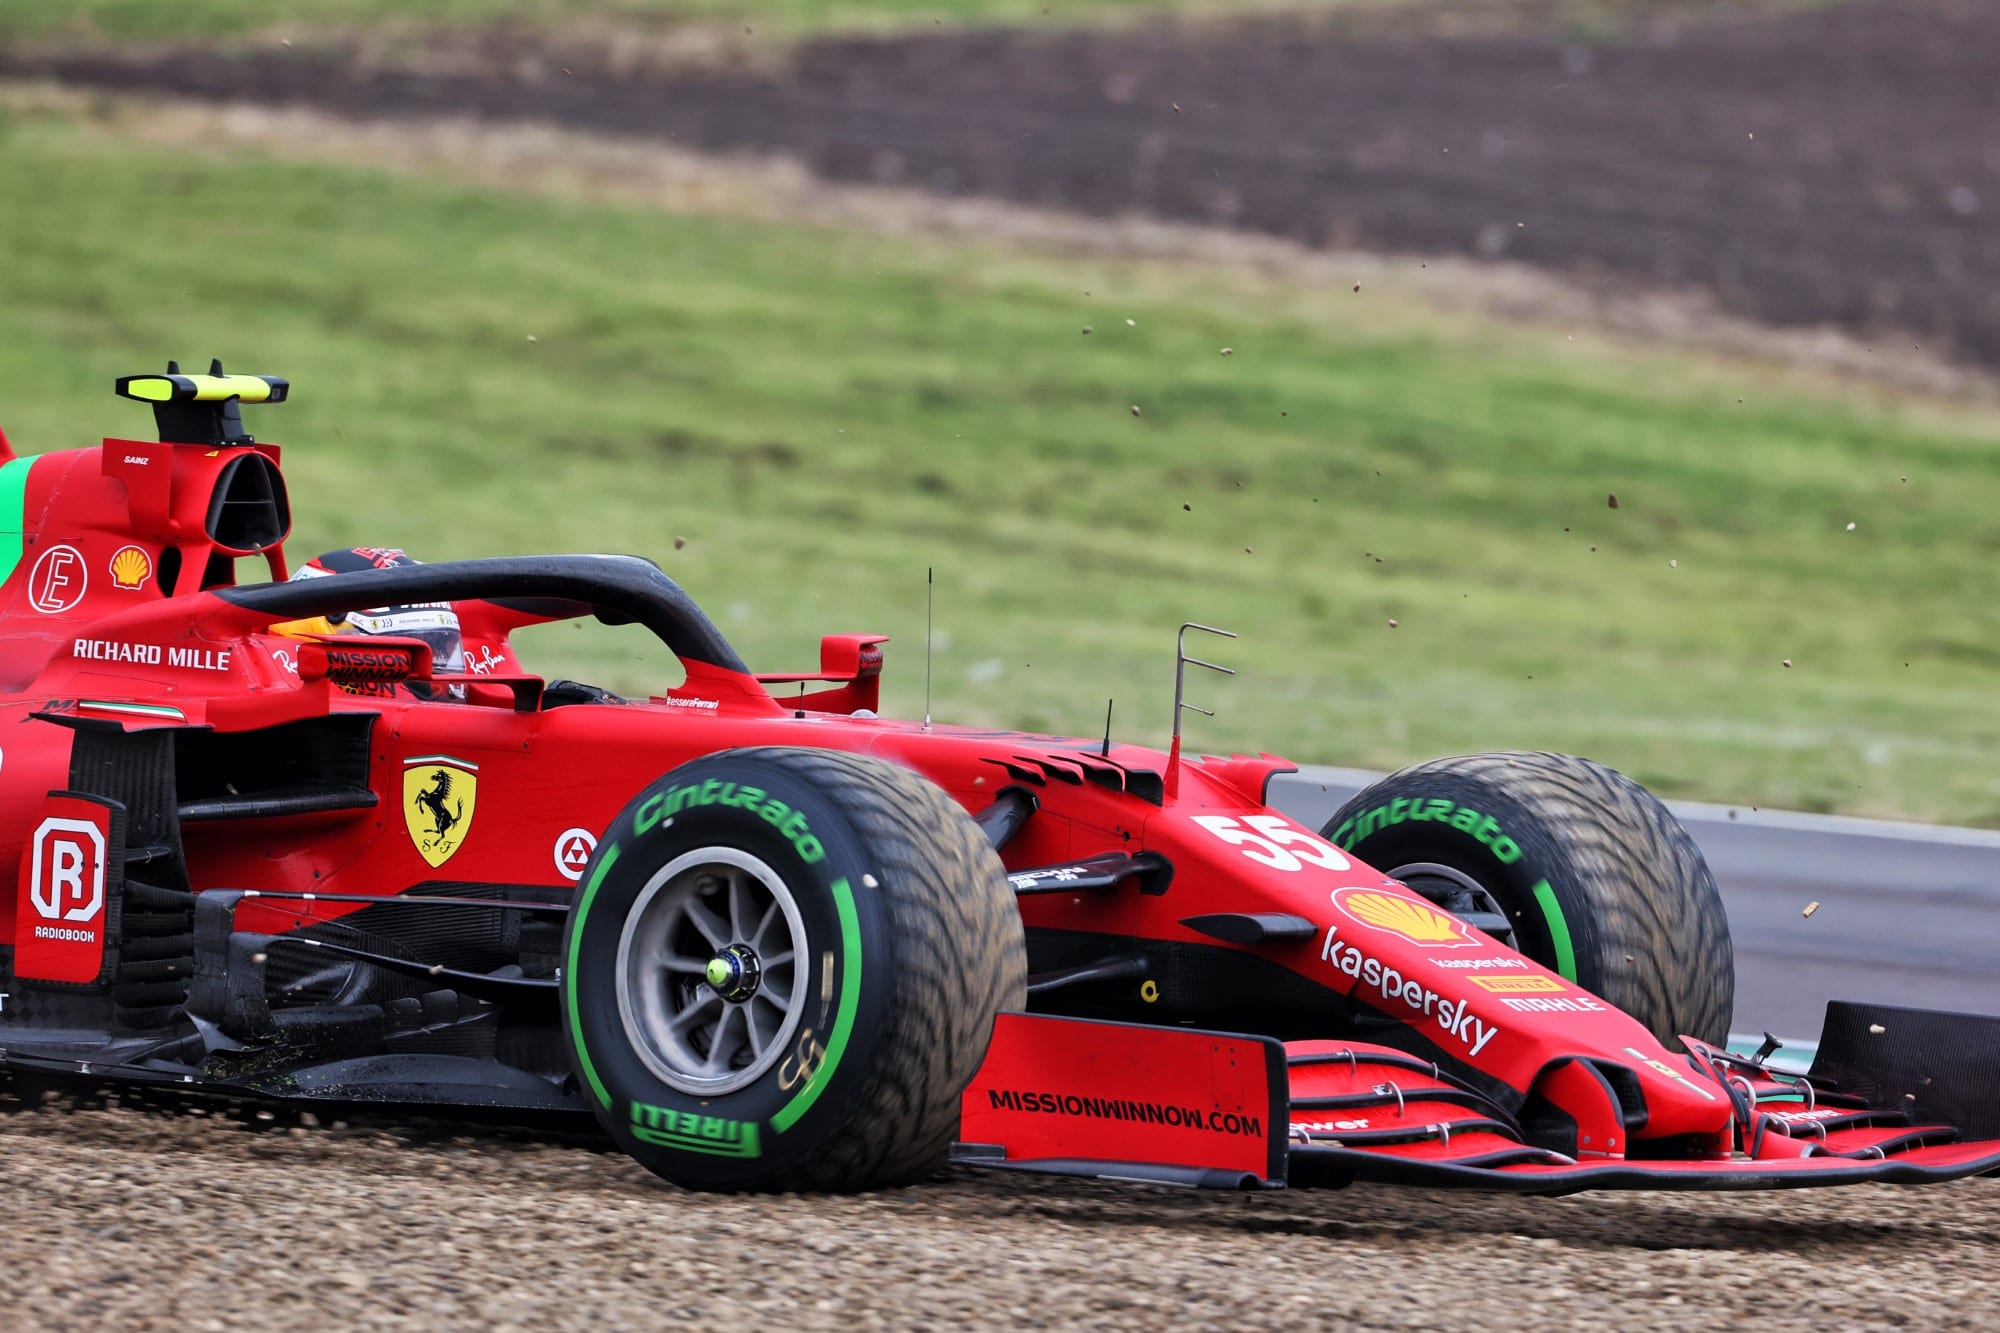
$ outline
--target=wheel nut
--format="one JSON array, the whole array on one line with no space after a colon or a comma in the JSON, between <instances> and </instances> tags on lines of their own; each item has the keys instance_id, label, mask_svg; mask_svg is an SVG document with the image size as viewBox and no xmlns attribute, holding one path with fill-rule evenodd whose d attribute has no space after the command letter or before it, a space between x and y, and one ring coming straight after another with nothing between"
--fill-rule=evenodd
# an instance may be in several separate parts
<instances>
[{"instance_id":1,"label":"wheel nut","mask_svg":"<svg viewBox=\"0 0 2000 1333\"><path fill-rule=\"evenodd\" d=\"M731 945L710 959L704 970L704 979L713 990L726 1001L736 1002L748 1000L758 987L759 965L753 953L745 945Z\"/></svg>"}]
</instances>

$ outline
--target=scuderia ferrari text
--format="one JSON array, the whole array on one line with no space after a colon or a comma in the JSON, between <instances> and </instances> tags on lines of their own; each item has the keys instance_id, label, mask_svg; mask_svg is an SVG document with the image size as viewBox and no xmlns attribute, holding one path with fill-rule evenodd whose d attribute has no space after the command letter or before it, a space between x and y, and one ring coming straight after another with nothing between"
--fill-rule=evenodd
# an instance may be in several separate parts
<instances>
[{"instance_id":1,"label":"scuderia ferrari text","mask_svg":"<svg viewBox=\"0 0 2000 1333\"><path fill-rule=\"evenodd\" d=\"M1384 1001L1399 1002L1433 1019L1445 1032L1467 1046L1471 1055L1476 1057L1499 1031L1471 1013L1469 1002L1446 999L1422 984L1363 952L1361 948L1338 937L1338 925L1327 927L1320 958L1345 975L1355 978L1364 986L1378 990Z\"/></svg>"}]
</instances>

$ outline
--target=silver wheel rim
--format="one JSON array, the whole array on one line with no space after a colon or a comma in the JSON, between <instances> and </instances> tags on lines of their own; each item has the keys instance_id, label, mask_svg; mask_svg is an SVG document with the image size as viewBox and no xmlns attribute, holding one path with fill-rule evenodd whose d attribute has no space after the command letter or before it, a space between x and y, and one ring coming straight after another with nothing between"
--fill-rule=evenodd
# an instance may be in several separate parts
<instances>
[{"instance_id":1,"label":"silver wheel rim","mask_svg":"<svg viewBox=\"0 0 2000 1333\"><path fill-rule=\"evenodd\" d=\"M621 927L616 966L617 1004L627 1038L653 1075L677 1090L700 1097L726 1094L751 1084L780 1060L799 1025L806 999L797 964L805 934L798 906L783 880L762 860L738 849L713 845L675 857L648 880Z\"/></svg>"}]
</instances>

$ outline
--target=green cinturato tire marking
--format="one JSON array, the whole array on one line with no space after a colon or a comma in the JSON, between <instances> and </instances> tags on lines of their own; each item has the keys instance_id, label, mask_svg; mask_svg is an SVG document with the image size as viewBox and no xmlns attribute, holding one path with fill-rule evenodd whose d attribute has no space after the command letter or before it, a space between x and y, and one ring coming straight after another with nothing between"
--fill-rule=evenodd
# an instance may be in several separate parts
<instances>
[{"instance_id":1,"label":"green cinturato tire marking","mask_svg":"<svg viewBox=\"0 0 2000 1333\"><path fill-rule=\"evenodd\" d=\"M1562 910L1547 879L1541 879L1531 891L1543 910L1556 955L1556 969L1561 976L1572 982L1578 980L1573 942Z\"/></svg>"},{"instance_id":2,"label":"green cinturato tire marking","mask_svg":"<svg viewBox=\"0 0 2000 1333\"><path fill-rule=\"evenodd\" d=\"M836 1015L820 1066L806 1086L772 1117L771 1123L778 1132L785 1132L809 1110L830 1080L850 1037L859 1000L862 958L858 916L848 879L842 877L830 885L840 924L844 970Z\"/></svg>"},{"instance_id":3,"label":"green cinturato tire marking","mask_svg":"<svg viewBox=\"0 0 2000 1333\"><path fill-rule=\"evenodd\" d=\"M13 460L0 467L0 582L5 582L17 567L22 554L25 519L25 488L29 473L36 459L32 456Z\"/></svg>"},{"instance_id":4,"label":"green cinturato tire marking","mask_svg":"<svg viewBox=\"0 0 2000 1333\"><path fill-rule=\"evenodd\" d=\"M603 848L603 855L587 884L575 911L575 917L570 934L570 949L564 977L573 1045L587 1081L602 1107L611 1108L613 1100L594 1068L584 1041L577 995L578 960L585 916L604 877L617 860L621 850L618 844L612 843Z\"/></svg>"}]
</instances>

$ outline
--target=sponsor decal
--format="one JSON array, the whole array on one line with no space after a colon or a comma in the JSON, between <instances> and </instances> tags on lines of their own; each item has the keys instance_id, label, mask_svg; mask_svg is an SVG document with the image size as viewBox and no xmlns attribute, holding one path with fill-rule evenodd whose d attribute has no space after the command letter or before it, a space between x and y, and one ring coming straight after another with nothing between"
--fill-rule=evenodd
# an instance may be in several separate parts
<instances>
[{"instance_id":1,"label":"sponsor decal","mask_svg":"<svg viewBox=\"0 0 2000 1333\"><path fill-rule=\"evenodd\" d=\"M168 647L167 652L167 665L199 670L224 671L229 669L232 650L177 647Z\"/></svg>"},{"instance_id":2,"label":"sponsor decal","mask_svg":"<svg viewBox=\"0 0 2000 1333\"><path fill-rule=\"evenodd\" d=\"M689 808L716 805L747 810L770 822L793 846L805 864L815 864L824 859L825 851L821 843L809 830L803 814L757 787L710 779L703 783L672 788L649 796L635 812L633 826L636 833L643 835L662 820Z\"/></svg>"},{"instance_id":3,"label":"sponsor decal","mask_svg":"<svg viewBox=\"0 0 2000 1333\"><path fill-rule=\"evenodd\" d=\"M630 1131L633 1137L643 1143L709 1155L749 1159L761 1156L759 1124L635 1102L630 1105Z\"/></svg>"},{"instance_id":4,"label":"sponsor decal","mask_svg":"<svg viewBox=\"0 0 2000 1333\"><path fill-rule=\"evenodd\" d=\"M159 645L78 638L74 641L72 652L77 659L146 665L160 665L163 659L164 649Z\"/></svg>"},{"instance_id":5,"label":"sponsor decal","mask_svg":"<svg viewBox=\"0 0 2000 1333\"><path fill-rule=\"evenodd\" d=\"M1511 969L1525 969L1530 966L1525 959L1510 957L1477 957L1473 958L1426 958L1427 962L1436 967L1449 970L1484 971Z\"/></svg>"},{"instance_id":6,"label":"sponsor decal","mask_svg":"<svg viewBox=\"0 0 2000 1333\"><path fill-rule=\"evenodd\" d=\"M376 635L417 635L426 630L455 630L459 628L459 619L449 603L413 603L405 606L350 612L345 623L361 632Z\"/></svg>"},{"instance_id":7,"label":"sponsor decal","mask_svg":"<svg viewBox=\"0 0 2000 1333\"><path fill-rule=\"evenodd\" d=\"M1814 1109L1780 1110L1768 1110L1763 1112L1766 1116L1787 1123L1802 1123L1833 1119L1854 1113L1851 1108L1818 1108Z\"/></svg>"},{"instance_id":8,"label":"sponsor decal","mask_svg":"<svg viewBox=\"0 0 2000 1333\"><path fill-rule=\"evenodd\" d=\"M839 1063L851 1036L859 1000L862 963L860 925L851 884L843 876L829 885L840 927L842 949L837 1008L835 999L836 955L832 948L822 951L819 1020L826 1040L822 1043L809 1028L802 1033L787 1063L780 1063L780 1084L793 1095L770 1119L774 1130L784 1134L809 1110L828 1085L829 1076ZM876 886L872 876L863 876L864 885Z\"/></svg>"},{"instance_id":9,"label":"sponsor decal","mask_svg":"<svg viewBox=\"0 0 2000 1333\"><path fill-rule=\"evenodd\" d=\"M506 666L505 660L495 653L491 645L481 644L476 655L468 654L466 661L466 669L474 674L489 674Z\"/></svg>"},{"instance_id":10,"label":"sponsor decal","mask_svg":"<svg viewBox=\"0 0 2000 1333\"><path fill-rule=\"evenodd\" d=\"M42 920L81 923L94 923L104 910L106 841L105 832L94 821L51 817L43 820L34 833L31 848L30 900ZM73 939L79 937L75 932L49 936L38 931L38 937ZM81 938L95 938L94 927Z\"/></svg>"},{"instance_id":11,"label":"sponsor decal","mask_svg":"<svg viewBox=\"0 0 2000 1333\"><path fill-rule=\"evenodd\" d=\"M298 664L292 652L286 649L277 649L272 652L273 660L287 672L293 675L298 675Z\"/></svg>"},{"instance_id":12,"label":"sponsor decal","mask_svg":"<svg viewBox=\"0 0 2000 1333\"><path fill-rule=\"evenodd\" d=\"M114 588L130 591L141 590L154 575L154 566L151 556L141 547L129 544L118 549L111 557L108 568Z\"/></svg>"},{"instance_id":13,"label":"sponsor decal","mask_svg":"<svg viewBox=\"0 0 2000 1333\"><path fill-rule=\"evenodd\" d=\"M18 975L39 980L76 983L97 981L103 964L107 908L108 850L111 814L108 808L77 798L51 797L44 809L49 811L35 828L20 861L15 964Z\"/></svg>"},{"instance_id":14,"label":"sponsor decal","mask_svg":"<svg viewBox=\"0 0 2000 1333\"><path fill-rule=\"evenodd\" d=\"M478 780L478 766L443 754L406 759L403 788L405 823L417 851L433 869L443 865L459 848L470 831L475 811Z\"/></svg>"},{"instance_id":15,"label":"sponsor decal","mask_svg":"<svg viewBox=\"0 0 2000 1333\"><path fill-rule=\"evenodd\" d=\"M654 701L669 707L710 711L719 709L719 701L699 698L666 695L657 697Z\"/></svg>"},{"instance_id":16,"label":"sponsor decal","mask_svg":"<svg viewBox=\"0 0 2000 1333\"><path fill-rule=\"evenodd\" d=\"M1011 874L1007 878L1017 891L1031 890L1040 885L1051 883L1070 883L1090 873L1090 868L1082 865L1072 865Z\"/></svg>"},{"instance_id":17,"label":"sponsor decal","mask_svg":"<svg viewBox=\"0 0 2000 1333\"><path fill-rule=\"evenodd\" d=\"M1333 891L1332 902L1343 912L1357 922L1397 936L1418 945L1450 949L1475 946L1485 942L1464 921L1425 902L1404 895L1368 889L1346 888Z\"/></svg>"},{"instance_id":18,"label":"sponsor decal","mask_svg":"<svg viewBox=\"0 0 2000 1333\"><path fill-rule=\"evenodd\" d=\"M1289 872L1300 871L1306 864L1338 871L1349 869L1351 864L1339 850L1278 815L1222 816L1193 816L1193 821L1226 843L1237 847L1245 857L1272 869Z\"/></svg>"},{"instance_id":19,"label":"sponsor decal","mask_svg":"<svg viewBox=\"0 0 2000 1333\"><path fill-rule=\"evenodd\" d=\"M1477 810L1440 798L1398 798L1390 802L1347 819L1333 832L1332 841L1343 847L1350 847L1383 828L1409 821L1439 822L1471 836L1491 849L1496 859L1509 866L1521 858L1522 850L1514 840L1504 835L1497 821Z\"/></svg>"},{"instance_id":20,"label":"sponsor decal","mask_svg":"<svg viewBox=\"0 0 2000 1333\"><path fill-rule=\"evenodd\" d=\"M324 648L327 677L339 683L394 683L408 678L413 670L409 650L395 647L374 648L328 644Z\"/></svg>"},{"instance_id":21,"label":"sponsor decal","mask_svg":"<svg viewBox=\"0 0 2000 1333\"><path fill-rule=\"evenodd\" d=\"M1326 1133L1364 1131L1371 1128L1371 1121L1365 1117L1356 1119L1308 1121L1291 1121L1291 1128L1295 1131L1302 1131L1310 1133Z\"/></svg>"},{"instance_id":22,"label":"sponsor decal","mask_svg":"<svg viewBox=\"0 0 2000 1333\"><path fill-rule=\"evenodd\" d=\"M1475 975L1467 978L1472 984L1490 992L1505 994L1544 993L1564 994L1568 989L1559 979L1538 975L1481 976Z\"/></svg>"},{"instance_id":23,"label":"sponsor decal","mask_svg":"<svg viewBox=\"0 0 2000 1333\"><path fill-rule=\"evenodd\" d=\"M803 1084L808 1085L818 1076L825 1064L827 1053L825 1047L815 1039L813 1028L808 1027L801 1032L793 1050L779 1065L779 1083L781 1090L789 1092ZM823 992L821 1018L824 1023L830 996ZM823 973L829 983L833 974L829 970ZM831 958L825 960L830 970Z\"/></svg>"},{"instance_id":24,"label":"sponsor decal","mask_svg":"<svg viewBox=\"0 0 2000 1333\"><path fill-rule=\"evenodd\" d=\"M1042 1091L987 1089L991 1109L1194 1128L1234 1136L1264 1138L1264 1128L1258 1116L1126 1098L1108 1098Z\"/></svg>"},{"instance_id":25,"label":"sponsor decal","mask_svg":"<svg viewBox=\"0 0 2000 1333\"><path fill-rule=\"evenodd\" d=\"M1627 1047L1623 1050L1639 1063L1666 1077L1679 1083L1691 1091L1712 1102L1716 1100L1715 1094L1693 1082L1683 1073L1664 1061L1648 1056L1636 1048Z\"/></svg>"},{"instance_id":26,"label":"sponsor decal","mask_svg":"<svg viewBox=\"0 0 2000 1333\"><path fill-rule=\"evenodd\" d=\"M597 847L597 839L591 830L580 827L572 827L559 834L554 845L554 863L559 874L573 882L580 880L590 857Z\"/></svg>"},{"instance_id":27,"label":"sponsor decal","mask_svg":"<svg viewBox=\"0 0 2000 1333\"><path fill-rule=\"evenodd\" d=\"M108 640L79 638L73 641L72 652L74 657L85 660L143 665L164 665L195 670L228 671L233 650L160 645Z\"/></svg>"},{"instance_id":28,"label":"sponsor decal","mask_svg":"<svg viewBox=\"0 0 2000 1333\"><path fill-rule=\"evenodd\" d=\"M1428 988L1418 979L1404 976L1400 971L1367 954L1361 947L1338 938L1339 925L1327 927L1320 958L1339 972L1378 992L1381 998L1390 1005L1399 1002L1432 1021L1449 1036L1467 1046L1470 1056L1476 1057L1500 1030L1472 1013L1469 1002L1449 999Z\"/></svg>"},{"instance_id":29,"label":"sponsor decal","mask_svg":"<svg viewBox=\"0 0 2000 1333\"><path fill-rule=\"evenodd\" d=\"M1584 995L1557 997L1504 997L1499 1003L1516 1012L1546 1013L1569 1013L1612 1012L1612 1006Z\"/></svg>"},{"instance_id":30,"label":"sponsor decal","mask_svg":"<svg viewBox=\"0 0 2000 1333\"><path fill-rule=\"evenodd\" d=\"M32 608L45 614L59 614L69 610L82 600L88 585L88 571L81 553L74 546L63 544L48 548L37 560L31 570L28 586L29 601Z\"/></svg>"}]
</instances>

